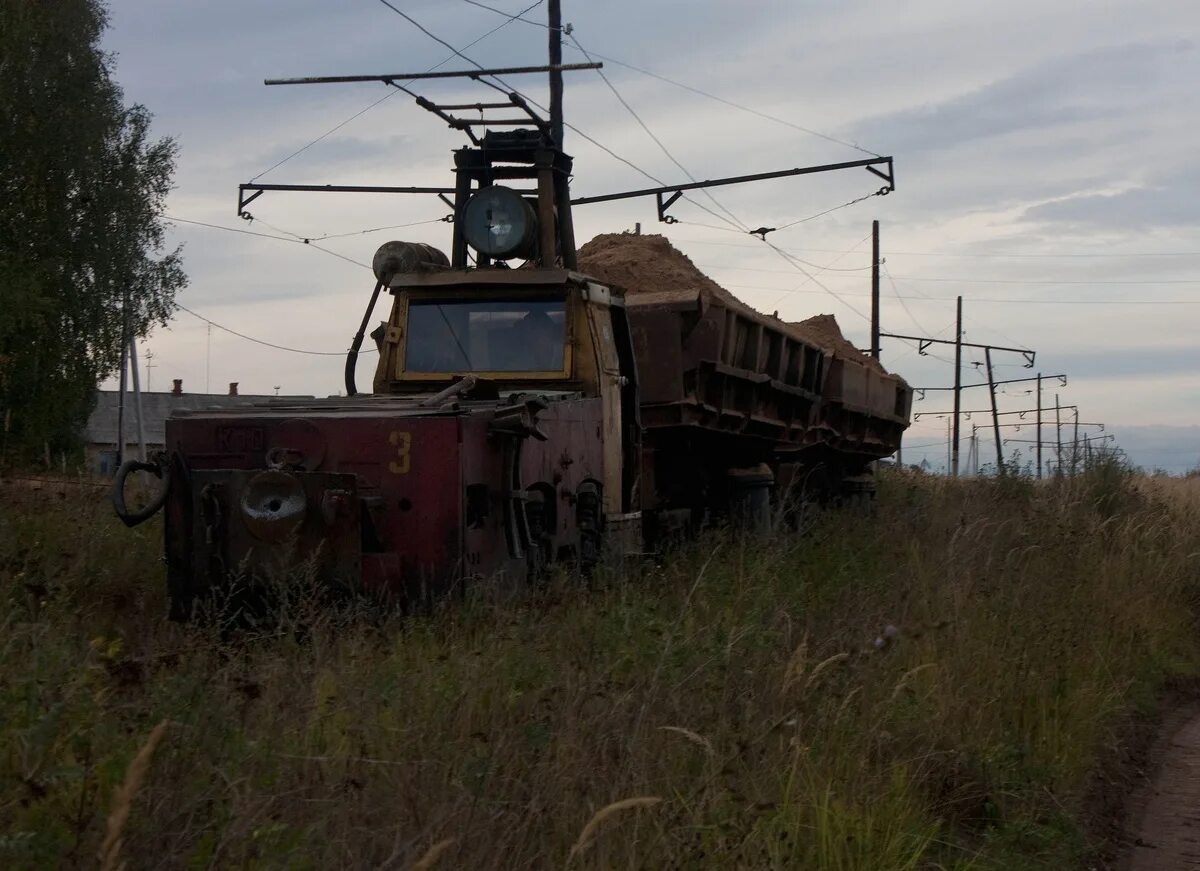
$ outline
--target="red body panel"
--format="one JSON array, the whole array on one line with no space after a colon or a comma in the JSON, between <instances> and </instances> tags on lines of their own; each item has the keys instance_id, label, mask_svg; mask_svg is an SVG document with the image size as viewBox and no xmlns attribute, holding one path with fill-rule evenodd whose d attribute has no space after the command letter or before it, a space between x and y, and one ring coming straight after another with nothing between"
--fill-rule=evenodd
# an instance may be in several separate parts
<instances>
[{"instance_id":1,"label":"red body panel","mask_svg":"<svg viewBox=\"0 0 1200 871\"><path fill-rule=\"evenodd\" d=\"M523 579L531 541L514 540L511 512L521 510L527 492L542 494L546 524L537 544L547 560L578 545L572 506L580 484L603 480L600 401L571 395L550 402L537 414L537 425L546 438L514 437L494 430L495 414L508 406L503 401L472 403L452 411L422 408L409 398L345 400L309 406L263 406L234 410L198 412L167 421L167 448L186 477L217 470L263 470L278 467L302 479L315 473L354 475L356 504L349 509L362 515L360 584L368 590L390 596L415 597L452 589L460 580L506 574ZM212 522L195 486L175 487L168 507L168 562L172 562L173 540L189 533L194 541L174 542L176 586L207 589L205 548L225 547L218 562L224 566L235 566L246 558L228 518L240 510L240 492L219 492L222 507L215 513L224 525L212 546L203 541L205 523ZM309 495L308 513L319 519L303 526L296 556L301 557L332 540L319 523L321 504ZM244 489L245 475L226 477ZM251 541L257 549L271 544Z\"/></svg>"}]
</instances>

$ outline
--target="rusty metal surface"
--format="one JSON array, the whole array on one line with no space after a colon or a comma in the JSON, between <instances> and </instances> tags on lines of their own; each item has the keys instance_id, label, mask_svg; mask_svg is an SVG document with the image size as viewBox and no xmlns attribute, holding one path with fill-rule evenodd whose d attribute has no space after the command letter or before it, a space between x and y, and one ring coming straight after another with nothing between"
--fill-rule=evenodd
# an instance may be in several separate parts
<instances>
[{"instance_id":1,"label":"rusty metal surface","mask_svg":"<svg viewBox=\"0 0 1200 871\"><path fill-rule=\"evenodd\" d=\"M175 586L186 584L205 590L215 578L244 564L255 570L276 564L283 556L302 557L319 551L322 576L353 579L372 592L408 599L444 592L463 582L499 574L524 579L532 546L546 563L579 548L573 503L580 486L603 479L600 400L562 391L528 405L510 401L465 402L455 409L420 408L419 399L348 403L342 400L314 404L324 412L304 412L310 405L192 414L168 421L168 447L188 473L168 507L168 560ZM513 524L531 497L544 501L537 531ZM332 513L343 519L333 526L324 522Z\"/></svg>"},{"instance_id":2,"label":"rusty metal surface","mask_svg":"<svg viewBox=\"0 0 1200 871\"><path fill-rule=\"evenodd\" d=\"M791 334L783 323L738 305L688 292L666 292L631 297L628 308L642 385L642 415L648 431L662 440L666 430L684 428L769 442L776 451L797 451L821 444L833 450L873 456L890 455L908 421L912 392L903 380L854 360L847 360Z\"/></svg>"},{"instance_id":3,"label":"rusty metal surface","mask_svg":"<svg viewBox=\"0 0 1200 871\"><path fill-rule=\"evenodd\" d=\"M542 286L564 285L570 278L579 281L584 277L564 269L520 269L492 268L448 269L414 273L400 273L393 278L389 286L393 290L411 288L447 288L466 289L483 286L491 288L502 287Z\"/></svg>"},{"instance_id":4,"label":"rusty metal surface","mask_svg":"<svg viewBox=\"0 0 1200 871\"><path fill-rule=\"evenodd\" d=\"M209 576L209 580L226 574L243 575L249 574L282 579L308 562L324 582L355 590L359 584L359 517L354 510L356 483L353 476L341 474L245 470L203 470L194 472L191 481L197 499L191 522L192 566ZM278 492L280 511L272 512L268 509L269 492Z\"/></svg>"}]
</instances>

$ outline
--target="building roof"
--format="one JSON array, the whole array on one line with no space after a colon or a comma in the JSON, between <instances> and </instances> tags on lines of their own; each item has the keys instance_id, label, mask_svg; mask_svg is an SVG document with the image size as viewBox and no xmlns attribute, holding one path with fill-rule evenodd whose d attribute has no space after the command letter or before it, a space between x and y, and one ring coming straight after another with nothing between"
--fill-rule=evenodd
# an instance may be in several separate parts
<instances>
[{"instance_id":1,"label":"building roof","mask_svg":"<svg viewBox=\"0 0 1200 871\"><path fill-rule=\"evenodd\" d=\"M141 397L143 412L145 416L145 436L147 444L165 445L165 421L175 410L194 410L228 408L284 400L310 400L315 397L308 395L281 396L269 395L176 394L169 392L142 392ZM88 444L117 444L118 396L120 391L98 390L96 405L88 420L85 431L85 439ZM127 444L135 444L137 440L137 406L133 392L127 392L125 403L125 439Z\"/></svg>"}]
</instances>

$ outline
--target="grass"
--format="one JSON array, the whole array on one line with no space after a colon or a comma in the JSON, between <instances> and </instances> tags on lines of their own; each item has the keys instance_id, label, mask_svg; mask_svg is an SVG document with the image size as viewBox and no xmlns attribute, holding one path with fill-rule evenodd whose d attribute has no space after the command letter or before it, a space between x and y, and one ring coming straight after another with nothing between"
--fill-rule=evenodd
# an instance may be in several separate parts
<instances>
[{"instance_id":1,"label":"grass","mask_svg":"<svg viewBox=\"0 0 1200 871\"><path fill-rule=\"evenodd\" d=\"M873 518L829 512L803 537L767 542L715 534L668 561L582 586L566 578L513 597L481 593L431 618L410 619L320 609L295 596L272 635L222 637L208 628L167 623L156 524L126 531L95 496L4 490L0 540L0 865L11 868L121 866L132 868L647 868L998 869L1082 867L1095 853L1085 798L1126 717L1150 707L1166 683L1200 671L1195 615L1200 537L1200 484L1094 475L1048 483L887 478Z\"/></svg>"}]
</instances>

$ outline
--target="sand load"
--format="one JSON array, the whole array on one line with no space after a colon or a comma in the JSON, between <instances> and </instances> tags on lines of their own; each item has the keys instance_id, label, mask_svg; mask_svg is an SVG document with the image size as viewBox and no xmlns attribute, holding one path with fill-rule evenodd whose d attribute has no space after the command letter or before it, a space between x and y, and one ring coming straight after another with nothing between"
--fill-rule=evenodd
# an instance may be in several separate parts
<instances>
[{"instance_id":1,"label":"sand load","mask_svg":"<svg viewBox=\"0 0 1200 871\"><path fill-rule=\"evenodd\" d=\"M600 280L623 288L629 296L662 295L681 293L697 293L718 299L728 306L753 314L758 318L769 318L782 325L784 330L797 338L828 350L838 357L855 360L879 372L886 371L879 363L846 339L833 314L819 314L798 322L783 322L755 310L707 276L684 254L676 249L665 236L621 233L598 235L578 250L578 270Z\"/></svg>"}]
</instances>

